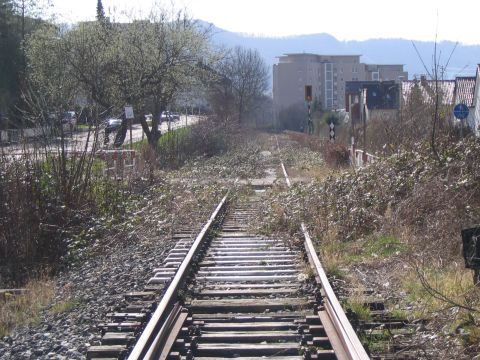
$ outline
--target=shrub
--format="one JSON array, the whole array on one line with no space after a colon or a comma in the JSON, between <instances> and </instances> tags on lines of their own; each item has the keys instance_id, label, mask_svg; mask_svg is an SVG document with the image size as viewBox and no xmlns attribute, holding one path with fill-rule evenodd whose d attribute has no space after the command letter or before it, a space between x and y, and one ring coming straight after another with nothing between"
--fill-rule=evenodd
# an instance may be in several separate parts
<instances>
[{"instance_id":1,"label":"shrub","mask_svg":"<svg viewBox=\"0 0 480 360\"><path fill-rule=\"evenodd\" d=\"M298 103L281 110L278 116L278 126L280 130L303 131L306 124L307 114L307 110L305 105L301 103Z\"/></svg>"},{"instance_id":2,"label":"shrub","mask_svg":"<svg viewBox=\"0 0 480 360\"><path fill-rule=\"evenodd\" d=\"M205 156L210 157L227 149L230 139L230 133L234 130L227 125L215 123L212 119L206 119L192 126L175 130L162 135L159 140L158 149L157 160L161 167L176 168L184 164L186 160L199 156Z\"/></svg>"},{"instance_id":3,"label":"shrub","mask_svg":"<svg viewBox=\"0 0 480 360\"><path fill-rule=\"evenodd\" d=\"M72 246L72 239L98 215L114 216L122 212L121 205L124 201L125 195L122 189L123 185L104 177L94 154L95 146L91 150L78 152L67 151L64 141L59 145L51 144L50 148L39 148L37 144L26 144L21 157L13 158L4 152L0 160L0 262L3 266L0 275L5 277L2 282L23 283L25 274L37 271L46 265L54 271Z\"/></svg>"},{"instance_id":4,"label":"shrub","mask_svg":"<svg viewBox=\"0 0 480 360\"><path fill-rule=\"evenodd\" d=\"M350 161L349 159L350 157L348 149L344 146L339 144L335 144L327 142L325 142L322 151L323 156L326 164L332 167L344 167L349 165Z\"/></svg>"}]
</instances>

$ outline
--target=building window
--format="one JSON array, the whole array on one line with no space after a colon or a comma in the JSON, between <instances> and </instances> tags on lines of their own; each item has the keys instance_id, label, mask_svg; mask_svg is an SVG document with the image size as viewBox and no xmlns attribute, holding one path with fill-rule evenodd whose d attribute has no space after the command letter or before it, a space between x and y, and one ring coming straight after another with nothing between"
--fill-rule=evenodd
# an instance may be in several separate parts
<instances>
[{"instance_id":1,"label":"building window","mask_svg":"<svg viewBox=\"0 0 480 360\"><path fill-rule=\"evenodd\" d=\"M376 72L372 72L372 80L375 81L379 81L380 77L379 78L379 73L378 71Z\"/></svg>"},{"instance_id":2,"label":"building window","mask_svg":"<svg viewBox=\"0 0 480 360\"><path fill-rule=\"evenodd\" d=\"M325 66L325 105L327 109L331 109L333 106L333 67L332 63L326 63Z\"/></svg>"}]
</instances>

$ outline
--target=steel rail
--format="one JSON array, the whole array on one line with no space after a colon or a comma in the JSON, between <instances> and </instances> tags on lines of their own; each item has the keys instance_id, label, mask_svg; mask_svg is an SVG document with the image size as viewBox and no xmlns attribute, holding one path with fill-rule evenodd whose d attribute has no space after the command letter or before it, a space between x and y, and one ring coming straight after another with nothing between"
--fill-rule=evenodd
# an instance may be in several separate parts
<instances>
[{"instance_id":1,"label":"steel rail","mask_svg":"<svg viewBox=\"0 0 480 360\"><path fill-rule=\"evenodd\" d=\"M313 269L320 280L324 299L325 308L336 329L341 341L345 348L347 357L352 360L363 360L370 359L348 319L329 282L326 274L316 252L312 241L304 223L302 222L301 226L305 239L305 246L309 259L314 264Z\"/></svg>"},{"instance_id":2,"label":"steel rail","mask_svg":"<svg viewBox=\"0 0 480 360\"><path fill-rule=\"evenodd\" d=\"M302 221L301 229L305 239L304 244L309 260L316 275L316 278L320 281L321 289L324 301L325 309L344 347L346 357L351 360L366 360L370 358L365 350L346 315L332 288L319 258L307 229L306 225ZM292 186L283 162L281 163L288 189ZM279 145L277 137L275 135L278 149L279 151Z\"/></svg>"},{"instance_id":3,"label":"steel rail","mask_svg":"<svg viewBox=\"0 0 480 360\"><path fill-rule=\"evenodd\" d=\"M146 359L154 358L160 360L165 360L167 357L184 322L188 315L188 312L183 312L183 307L178 301L174 306L168 317L152 343L145 357Z\"/></svg>"},{"instance_id":4,"label":"steel rail","mask_svg":"<svg viewBox=\"0 0 480 360\"><path fill-rule=\"evenodd\" d=\"M147 355L151 346L155 341L157 335L166 319L169 317L171 308L176 300L176 296L178 291L183 284L185 277L189 274L190 267L205 241L205 236L209 230L226 203L228 193L222 199L210 217L208 221L197 236L189 251L185 257L156 309L130 354L128 360L150 359L151 357Z\"/></svg>"}]
</instances>

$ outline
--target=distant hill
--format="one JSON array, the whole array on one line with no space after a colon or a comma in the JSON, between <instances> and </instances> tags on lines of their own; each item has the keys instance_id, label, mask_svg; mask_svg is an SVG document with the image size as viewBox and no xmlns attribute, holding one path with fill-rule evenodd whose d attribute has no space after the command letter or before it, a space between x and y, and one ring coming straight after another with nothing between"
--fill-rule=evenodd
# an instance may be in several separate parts
<instances>
[{"instance_id":1,"label":"distant hill","mask_svg":"<svg viewBox=\"0 0 480 360\"><path fill-rule=\"evenodd\" d=\"M230 32L215 27L212 23L213 39L215 43L230 47L238 45L257 49L270 67L277 62L276 57L286 53L310 53L343 55L347 54L362 55L361 61L365 63L378 64L404 64L411 80L415 74L425 74L425 69L410 40L398 39L375 39L363 41L340 41L330 35L325 33L278 38L260 37ZM471 46L458 44L451 58L445 73L445 78L452 78L457 75L464 76L475 75L476 64L480 63L480 45ZM434 42L427 42L415 41L416 46L429 71L431 72L434 47ZM445 65L451 53L455 46L455 42L441 41L437 46L440 57L440 64Z\"/></svg>"}]
</instances>

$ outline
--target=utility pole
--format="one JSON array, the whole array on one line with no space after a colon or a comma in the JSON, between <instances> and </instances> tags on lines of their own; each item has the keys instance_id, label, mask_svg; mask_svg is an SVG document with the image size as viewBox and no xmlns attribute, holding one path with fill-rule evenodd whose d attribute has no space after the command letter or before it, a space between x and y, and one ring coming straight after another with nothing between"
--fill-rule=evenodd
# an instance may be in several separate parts
<instances>
[{"instance_id":1,"label":"utility pole","mask_svg":"<svg viewBox=\"0 0 480 360\"><path fill-rule=\"evenodd\" d=\"M351 155L354 160L355 158L355 120L353 113L353 109L355 104L354 102L356 98L355 96L349 95L349 110L351 126Z\"/></svg>"},{"instance_id":2,"label":"utility pole","mask_svg":"<svg viewBox=\"0 0 480 360\"><path fill-rule=\"evenodd\" d=\"M307 133L310 135L314 134L313 133L313 123L311 119L311 112L312 92L312 86L310 85L305 85L305 100L307 103L308 114L307 125Z\"/></svg>"}]
</instances>

